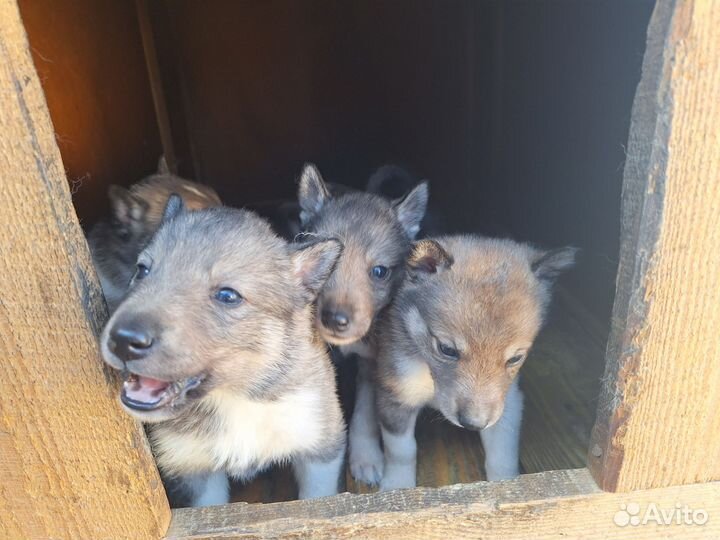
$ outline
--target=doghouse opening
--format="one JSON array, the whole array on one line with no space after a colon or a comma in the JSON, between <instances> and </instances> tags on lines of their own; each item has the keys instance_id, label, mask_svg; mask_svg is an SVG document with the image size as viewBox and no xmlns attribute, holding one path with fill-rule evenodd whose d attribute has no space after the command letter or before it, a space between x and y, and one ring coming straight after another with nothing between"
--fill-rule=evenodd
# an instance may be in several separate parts
<instances>
[{"instance_id":1,"label":"doghouse opening","mask_svg":"<svg viewBox=\"0 0 720 540\"><path fill-rule=\"evenodd\" d=\"M584 467L597 401L614 291L620 231L620 197L625 146L653 1L417 1L247 1L97 2L78 0L59 9L49 0L21 0L20 7L45 92L81 223L87 228L107 211L106 190L111 183L128 185L153 172L160 153L170 154L181 175L212 185L227 205L240 206L295 197L297 177L304 162L316 162L326 179L361 188L375 167L393 162L430 181L431 211L441 217L446 231L506 236L548 247L572 245L582 248L579 265L558 284L548 322L523 369L522 385L526 395L520 465L525 472ZM418 424L418 485L435 486L484 479L480 437L427 414ZM296 490L289 470L278 469L235 491L235 500L262 502L293 499ZM347 403L351 403L351 365L340 370ZM346 490L367 492L347 475Z\"/></svg>"}]
</instances>

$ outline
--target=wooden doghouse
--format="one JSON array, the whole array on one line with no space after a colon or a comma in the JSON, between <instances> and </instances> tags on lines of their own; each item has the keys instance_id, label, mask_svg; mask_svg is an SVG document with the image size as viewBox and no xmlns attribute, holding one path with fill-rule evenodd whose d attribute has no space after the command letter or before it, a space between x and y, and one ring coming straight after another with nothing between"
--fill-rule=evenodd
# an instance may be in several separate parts
<instances>
[{"instance_id":1,"label":"wooden doghouse","mask_svg":"<svg viewBox=\"0 0 720 540\"><path fill-rule=\"evenodd\" d=\"M255 2L0 0L0 168L0 537L15 538L461 538L720 537L720 96L720 3L710 0L663 0L644 2ZM574 242L586 251L585 260L560 288L556 312L525 370L526 411L521 478L495 483L482 481L478 439L431 422L421 433L420 482L427 487L383 493L347 493L326 499L171 510L142 429L116 405L118 378L100 363L96 338L107 314L81 227L102 215L108 183L133 183L149 172L163 151L174 170L214 185L227 203L241 205L294 194L292 179L305 159L317 161L329 177L360 186L370 166L400 157L431 178L433 203L452 229L509 234L551 246ZM235 494L242 501L266 501L291 498L282 476L262 478ZM348 479L347 490L362 491Z\"/></svg>"}]
</instances>

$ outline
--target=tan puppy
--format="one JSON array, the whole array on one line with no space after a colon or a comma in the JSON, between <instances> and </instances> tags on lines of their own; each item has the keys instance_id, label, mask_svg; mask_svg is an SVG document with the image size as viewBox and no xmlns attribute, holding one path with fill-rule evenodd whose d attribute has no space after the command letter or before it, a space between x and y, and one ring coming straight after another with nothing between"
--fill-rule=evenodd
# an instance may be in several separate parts
<instances>
[{"instance_id":1,"label":"tan puppy","mask_svg":"<svg viewBox=\"0 0 720 540\"><path fill-rule=\"evenodd\" d=\"M408 260L408 277L390 306L378 321L377 404L384 447L384 469L381 490L416 486L416 448L414 433L417 414L425 405L434 408L455 425L479 431L486 454L486 472L489 480L510 478L519 475L518 451L522 410L522 395L517 384L518 373L542 324L554 279L574 263L576 250L572 248L544 251L508 240L499 240L467 235L417 241Z\"/></svg>"},{"instance_id":2,"label":"tan puppy","mask_svg":"<svg viewBox=\"0 0 720 540\"><path fill-rule=\"evenodd\" d=\"M149 241L159 226L164 208L171 193L176 193L182 197L186 207L192 210L217 206L222 203L215 191L210 187L183 179L171 173L167 167L164 158L160 158L157 173L146 178L127 189L116 185L109 186L108 194L110 199L112 214L110 219L99 222L93 227L88 235L88 241L93 259L109 309L113 311L126 291L129 283L134 273L137 256Z\"/></svg>"}]
</instances>

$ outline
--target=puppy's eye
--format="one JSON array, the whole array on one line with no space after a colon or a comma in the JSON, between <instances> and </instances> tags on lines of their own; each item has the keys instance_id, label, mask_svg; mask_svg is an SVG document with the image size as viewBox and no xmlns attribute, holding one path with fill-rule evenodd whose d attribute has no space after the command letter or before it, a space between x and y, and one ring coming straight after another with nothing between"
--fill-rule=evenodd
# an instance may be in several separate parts
<instances>
[{"instance_id":1,"label":"puppy's eye","mask_svg":"<svg viewBox=\"0 0 720 540\"><path fill-rule=\"evenodd\" d=\"M243 301L243 297L235 290L228 287L224 287L217 290L214 295L214 298L219 302L226 305L238 305Z\"/></svg>"},{"instance_id":2,"label":"puppy's eye","mask_svg":"<svg viewBox=\"0 0 720 540\"><path fill-rule=\"evenodd\" d=\"M506 367L510 368L514 367L518 365L524 360L525 356L526 355L516 355L507 360L506 365Z\"/></svg>"},{"instance_id":3,"label":"puppy's eye","mask_svg":"<svg viewBox=\"0 0 720 540\"><path fill-rule=\"evenodd\" d=\"M150 272L150 268L144 264L140 263L138 263L136 268L136 272L134 278L136 280L141 280L145 278L149 273Z\"/></svg>"},{"instance_id":4,"label":"puppy's eye","mask_svg":"<svg viewBox=\"0 0 720 540\"><path fill-rule=\"evenodd\" d=\"M460 355L458 350L452 346L441 342L441 341L437 340L437 349L440 354L450 359L457 360L459 359Z\"/></svg>"},{"instance_id":5,"label":"puppy's eye","mask_svg":"<svg viewBox=\"0 0 720 540\"><path fill-rule=\"evenodd\" d=\"M374 279L379 280L383 280L390 276L390 268L380 265L376 265L371 270L371 274Z\"/></svg>"}]
</instances>

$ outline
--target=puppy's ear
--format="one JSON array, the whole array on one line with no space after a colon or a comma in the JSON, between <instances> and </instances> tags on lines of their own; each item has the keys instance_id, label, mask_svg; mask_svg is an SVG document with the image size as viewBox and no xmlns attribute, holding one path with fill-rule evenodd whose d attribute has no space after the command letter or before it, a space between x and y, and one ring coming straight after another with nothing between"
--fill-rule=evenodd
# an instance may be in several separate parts
<instances>
[{"instance_id":1,"label":"puppy's ear","mask_svg":"<svg viewBox=\"0 0 720 540\"><path fill-rule=\"evenodd\" d=\"M574 265L578 249L574 247L564 247L557 249L544 251L542 250L533 250L530 257L531 270L539 280L550 284L554 282L559 275Z\"/></svg>"},{"instance_id":2,"label":"puppy's ear","mask_svg":"<svg viewBox=\"0 0 720 540\"><path fill-rule=\"evenodd\" d=\"M407 235L412 241L420 230L420 224L425 214L429 195L428 190L428 183L425 181L418 185L403 198L393 202L393 207L398 218L403 228Z\"/></svg>"},{"instance_id":3,"label":"puppy's ear","mask_svg":"<svg viewBox=\"0 0 720 540\"><path fill-rule=\"evenodd\" d=\"M173 219L180 214L185 210L185 206L182 197L176 193L172 193L169 197L165 207L161 221L161 225Z\"/></svg>"},{"instance_id":4,"label":"puppy's ear","mask_svg":"<svg viewBox=\"0 0 720 540\"><path fill-rule=\"evenodd\" d=\"M302 225L307 225L313 217L319 213L330 195L329 191L319 171L315 165L311 164L306 164L301 175L298 196L300 207L301 207L300 218Z\"/></svg>"},{"instance_id":5,"label":"puppy's ear","mask_svg":"<svg viewBox=\"0 0 720 540\"><path fill-rule=\"evenodd\" d=\"M158 175L168 175L172 174L168 166L166 159L164 155L161 155L158 161L157 172Z\"/></svg>"},{"instance_id":6,"label":"puppy's ear","mask_svg":"<svg viewBox=\"0 0 720 540\"><path fill-rule=\"evenodd\" d=\"M408 272L412 280L416 280L424 276L435 274L450 268L454 262L453 258L436 240L424 239L414 243L409 257L407 263Z\"/></svg>"},{"instance_id":7,"label":"puppy's ear","mask_svg":"<svg viewBox=\"0 0 720 540\"><path fill-rule=\"evenodd\" d=\"M142 222L148 209L148 204L143 200L136 196L129 190L123 187L116 185L110 185L108 192L113 215L119 222L125 225L129 225L133 222Z\"/></svg>"},{"instance_id":8,"label":"puppy's ear","mask_svg":"<svg viewBox=\"0 0 720 540\"><path fill-rule=\"evenodd\" d=\"M343 250L343 245L339 240L332 238L290 246L292 251L291 256L294 274L301 284L304 291L303 297L307 304L313 302L332 273Z\"/></svg>"}]
</instances>

